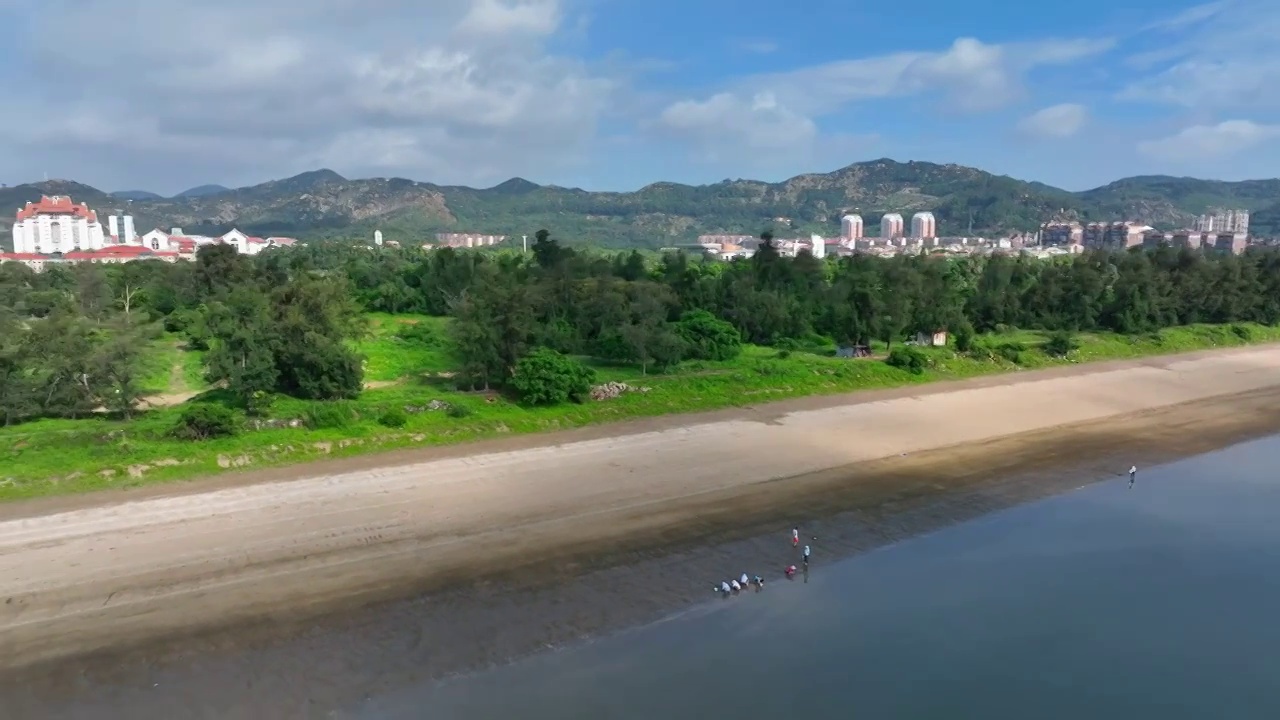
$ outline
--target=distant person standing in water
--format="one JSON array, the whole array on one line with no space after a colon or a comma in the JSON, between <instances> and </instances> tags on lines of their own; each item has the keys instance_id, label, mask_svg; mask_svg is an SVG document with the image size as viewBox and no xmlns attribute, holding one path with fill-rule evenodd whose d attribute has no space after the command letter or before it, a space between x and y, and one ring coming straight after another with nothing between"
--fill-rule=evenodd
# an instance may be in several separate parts
<instances>
[{"instance_id":1,"label":"distant person standing in water","mask_svg":"<svg viewBox=\"0 0 1280 720\"><path fill-rule=\"evenodd\" d=\"M810 546L806 545L803 550L803 565L808 566L810 558L811 552Z\"/></svg>"},{"instance_id":2,"label":"distant person standing in water","mask_svg":"<svg viewBox=\"0 0 1280 720\"><path fill-rule=\"evenodd\" d=\"M792 534L793 548L798 546L799 542L799 534L798 527L793 528Z\"/></svg>"},{"instance_id":3,"label":"distant person standing in water","mask_svg":"<svg viewBox=\"0 0 1280 720\"><path fill-rule=\"evenodd\" d=\"M1136 477L1137 470L1136 465L1129 468L1129 487L1131 490L1134 485Z\"/></svg>"}]
</instances>

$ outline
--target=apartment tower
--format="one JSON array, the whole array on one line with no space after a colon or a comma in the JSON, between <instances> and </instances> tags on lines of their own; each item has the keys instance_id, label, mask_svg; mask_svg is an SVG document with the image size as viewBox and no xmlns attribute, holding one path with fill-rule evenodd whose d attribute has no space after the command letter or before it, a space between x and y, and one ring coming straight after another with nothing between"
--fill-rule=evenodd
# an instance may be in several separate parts
<instances>
[{"instance_id":1,"label":"apartment tower","mask_svg":"<svg viewBox=\"0 0 1280 720\"><path fill-rule=\"evenodd\" d=\"M844 215L841 221L841 234L844 240L849 241L855 241L863 238L864 234L864 225L863 220L860 215L854 214Z\"/></svg>"},{"instance_id":2,"label":"apartment tower","mask_svg":"<svg viewBox=\"0 0 1280 720\"><path fill-rule=\"evenodd\" d=\"M911 223L911 237L916 238L934 238L937 236L936 227L936 221L934 215L930 212L920 212L913 215Z\"/></svg>"},{"instance_id":3,"label":"apartment tower","mask_svg":"<svg viewBox=\"0 0 1280 720\"><path fill-rule=\"evenodd\" d=\"M890 213L883 216L881 222L881 238L888 240L903 237L904 223L902 216L896 213Z\"/></svg>"}]
</instances>

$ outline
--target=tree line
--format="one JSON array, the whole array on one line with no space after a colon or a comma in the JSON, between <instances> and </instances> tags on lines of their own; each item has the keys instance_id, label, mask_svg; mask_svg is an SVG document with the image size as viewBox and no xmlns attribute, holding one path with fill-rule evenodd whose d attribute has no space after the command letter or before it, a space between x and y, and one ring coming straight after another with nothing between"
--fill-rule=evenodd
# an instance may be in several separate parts
<instances>
[{"instance_id":1,"label":"tree line","mask_svg":"<svg viewBox=\"0 0 1280 720\"><path fill-rule=\"evenodd\" d=\"M0 264L0 411L6 424L34 417L82 417L103 409L130 417L151 388L146 388L147 375L167 376L169 368L155 368L156 342L166 331L177 334L191 349L204 350L205 378L250 412L262 412L276 394L317 399L355 398L363 387L362 362L349 343L363 332L364 316L349 281L343 276L314 271L289 272L281 265L239 255L230 246L203 247L192 263L134 262L115 265L82 264L50 267L39 274L17 263Z\"/></svg>"},{"instance_id":2,"label":"tree line","mask_svg":"<svg viewBox=\"0 0 1280 720\"><path fill-rule=\"evenodd\" d=\"M605 253L568 247L541 230L527 255L513 251L375 248L336 242L272 250L250 259L220 245L201 249L193 263L142 262L52 267L40 274L14 263L0 265L0 409L6 423L37 416L77 417L104 408L128 416L144 394L149 349L164 330L179 335L190 348L205 350L206 377L248 412L263 412L277 394L320 400L354 398L363 388L362 361L351 344L364 333L363 311L447 316L463 388L509 388L534 401L552 402L581 395L593 377L572 358L585 356L657 371L688 359L730 359L747 343L797 348L898 343L919 333L947 329L959 340L1010 327L1065 332L1102 331L1135 334L1188 323L1280 322L1280 253L1263 249L1236 256L1170 248L1119 253L1093 252L1046 261L1021 256L951 257L927 255L883 259L865 255L819 260L804 252L793 258L780 255L767 235L753 258L728 263L684 254Z\"/></svg>"}]
</instances>

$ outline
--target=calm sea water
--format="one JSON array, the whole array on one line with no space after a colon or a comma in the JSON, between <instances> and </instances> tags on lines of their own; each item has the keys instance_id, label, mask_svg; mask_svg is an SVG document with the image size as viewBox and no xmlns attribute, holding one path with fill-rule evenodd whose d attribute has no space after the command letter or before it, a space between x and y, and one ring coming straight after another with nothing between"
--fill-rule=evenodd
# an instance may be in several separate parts
<instances>
[{"instance_id":1,"label":"calm sea water","mask_svg":"<svg viewBox=\"0 0 1280 720\"><path fill-rule=\"evenodd\" d=\"M743 713L762 718L1125 718L1280 718L1280 440L1270 438L1172 465L1142 470L1132 491L1125 480L1108 481L840 562L824 562L819 541L808 581L772 579L763 591L715 602L664 622L483 673L368 701L345 716L372 719L519 718L523 720L699 718ZM778 568L745 568L750 571L777 577Z\"/></svg>"}]
</instances>

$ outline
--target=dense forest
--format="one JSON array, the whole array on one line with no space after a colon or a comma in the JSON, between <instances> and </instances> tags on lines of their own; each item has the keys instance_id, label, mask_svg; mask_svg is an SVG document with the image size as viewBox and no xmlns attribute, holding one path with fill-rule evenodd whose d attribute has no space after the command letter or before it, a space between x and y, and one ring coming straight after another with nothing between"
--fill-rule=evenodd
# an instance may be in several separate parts
<instances>
[{"instance_id":1,"label":"dense forest","mask_svg":"<svg viewBox=\"0 0 1280 720\"><path fill-rule=\"evenodd\" d=\"M1019 256L952 258L933 256L816 258L781 256L767 240L751 259L727 263L672 252L656 259L637 252L608 254L567 248L542 230L528 253L380 248L331 243L276 249L250 259L225 246L206 246L192 263L135 262L118 265L55 266L39 274L15 263L0 264L0 404L6 424L34 417L78 417L102 408L127 417L145 393L140 380L151 340L165 332L182 336L189 348L204 350L206 378L245 412L260 413L279 395L320 400L355 398L364 388L362 359L351 347L365 330L364 311L449 316L448 339L461 387L506 389L531 402L555 402L580 396L591 376L575 358L586 356L655 371L692 358L719 360L733 357L744 343L771 345L783 351L885 343L904 353L888 359L911 362L903 342L921 332L949 329L958 350L969 351L989 333L1011 328L1051 330L1069 347L1071 333L1104 330L1133 335L1191 323L1280 322L1280 253L1262 248L1237 257L1166 248L1115 254L1096 252L1046 262ZM192 410L190 432L198 438L205 421L208 409Z\"/></svg>"}]
</instances>

